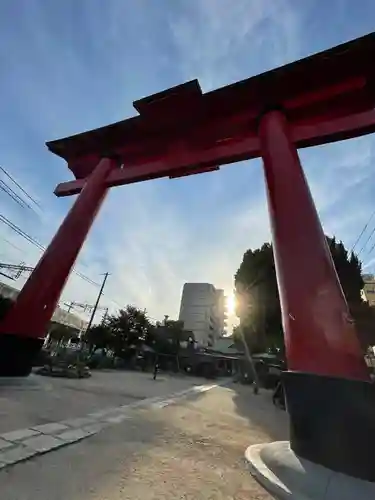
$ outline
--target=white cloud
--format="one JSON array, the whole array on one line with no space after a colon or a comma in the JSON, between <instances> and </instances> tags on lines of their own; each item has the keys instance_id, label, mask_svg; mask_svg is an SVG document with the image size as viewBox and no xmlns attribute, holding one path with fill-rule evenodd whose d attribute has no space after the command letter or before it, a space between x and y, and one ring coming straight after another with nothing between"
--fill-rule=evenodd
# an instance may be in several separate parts
<instances>
[{"instance_id":1,"label":"white cloud","mask_svg":"<svg viewBox=\"0 0 375 500\"><path fill-rule=\"evenodd\" d=\"M204 1L193 0L184 4L184 8L179 16L171 15L170 26L180 57L179 63L186 78L190 79L199 78L202 88L206 91L266 70L293 60L299 54L299 27L296 9L286 0L275 0L268 2L261 0L208 0Z\"/></svg>"}]
</instances>

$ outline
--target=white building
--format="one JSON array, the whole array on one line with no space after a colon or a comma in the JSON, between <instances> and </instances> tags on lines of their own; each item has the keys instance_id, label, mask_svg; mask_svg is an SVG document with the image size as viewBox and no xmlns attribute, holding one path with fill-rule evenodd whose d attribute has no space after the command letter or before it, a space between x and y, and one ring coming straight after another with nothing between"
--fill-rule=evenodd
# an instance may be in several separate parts
<instances>
[{"instance_id":1,"label":"white building","mask_svg":"<svg viewBox=\"0 0 375 500\"><path fill-rule=\"evenodd\" d=\"M57 306L50 321L56 323L70 327L80 332L84 331L87 327L87 322L76 315L66 311ZM20 291L4 283L0 282L0 296L14 300L16 299Z\"/></svg>"},{"instance_id":2,"label":"white building","mask_svg":"<svg viewBox=\"0 0 375 500\"><path fill-rule=\"evenodd\" d=\"M375 278L373 275L369 274L364 274L362 277L364 282L364 286L362 290L361 291L361 295L363 301L368 302L368 303L371 307L375 307Z\"/></svg>"},{"instance_id":3,"label":"white building","mask_svg":"<svg viewBox=\"0 0 375 500\"><path fill-rule=\"evenodd\" d=\"M179 319L184 322L184 329L193 331L198 345L205 346L214 346L216 340L224 335L225 329L225 322L226 316L225 309L225 298L223 290L217 290L212 284L206 283L185 283L183 287L180 310Z\"/></svg>"}]
</instances>

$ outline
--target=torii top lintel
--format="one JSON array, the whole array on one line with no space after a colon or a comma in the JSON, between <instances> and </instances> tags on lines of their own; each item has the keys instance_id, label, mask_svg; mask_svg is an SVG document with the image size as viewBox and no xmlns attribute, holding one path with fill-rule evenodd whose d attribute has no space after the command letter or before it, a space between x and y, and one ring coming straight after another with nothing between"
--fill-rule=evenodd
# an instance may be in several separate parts
<instances>
[{"instance_id":1,"label":"torii top lintel","mask_svg":"<svg viewBox=\"0 0 375 500\"><path fill-rule=\"evenodd\" d=\"M306 147L331 142L375 132L375 32L365 36L284 66L202 95L198 81L194 80L134 102L134 106L140 115L107 126L66 138L46 143L49 149L66 160L76 180L58 185L55 191L57 196L66 196L78 193L82 188L87 177L101 158L107 156L117 157L122 167L112 172L107 179L109 187L167 176L176 177L215 170L224 164L260 156L257 128L260 115L273 108L282 108L287 115L297 147Z\"/></svg>"}]
</instances>

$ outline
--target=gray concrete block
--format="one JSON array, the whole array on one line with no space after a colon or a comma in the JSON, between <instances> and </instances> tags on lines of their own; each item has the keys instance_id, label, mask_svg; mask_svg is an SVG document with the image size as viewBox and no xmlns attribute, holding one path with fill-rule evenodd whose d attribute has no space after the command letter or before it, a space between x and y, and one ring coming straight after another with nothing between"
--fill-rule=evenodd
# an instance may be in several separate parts
<instances>
[{"instance_id":1,"label":"gray concrete block","mask_svg":"<svg viewBox=\"0 0 375 500\"><path fill-rule=\"evenodd\" d=\"M32 427L32 429L38 431L39 433L46 434L55 434L63 431L68 429L69 427L68 426L58 422L54 423L50 423L36 426Z\"/></svg>"},{"instance_id":2,"label":"gray concrete block","mask_svg":"<svg viewBox=\"0 0 375 500\"><path fill-rule=\"evenodd\" d=\"M73 442L78 441L86 437L90 434L82 428L77 428L79 429L74 429L66 431L56 436L57 437L62 440L68 442Z\"/></svg>"},{"instance_id":3,"label":"gray concrete block","mask_svg":"<svg viewBox=\"0 0 375 500\"><path fill-rule=\"evenodd\" d=\"M0 440L0 451L11 447L14 446L14 443L1 439Z\"/></svg>"},{"instance_id":4,"label":"gray concrete block","mask_svg":"<svg viewBox=\"0 0 375 500\"><path fill-rule=\"evenodd\" d=\"M0 463L3 464L8 465L16 463L27 459L37 454L37 451L26 447L22 445L17 446L12 448L4 451L0 453Z\"/></svg>"},{"instance_id":5,"label":"gray concrete block","mask_svg":"<svg viewBox=\"0 0 375 500\"><path fill-rule=\"evenodd\" d=\"M80 418L65 420L61 422L60 423L66 426L76 428L82 427L90 424L95 423L95 419L94 419L90 417L82 417L84 418Z\"/></svg>"},{"instance_id":6,"label":"gray concrete block","mask_svg":"<svg viewBox=\"0 0 375 500\"><path fill-rule=\"evenodd\" d=\"M1 435L0 436L2 439L13 442L18 441L20 441L30 437L35 436L41 434L37 431L29 428L25 429L21 429L5 433Z\"/></svg>"},{"instance_id":7,"label":"gray concrete block","mask_svg":"<svg viewBox=\"0 0 375 500\"><path fill-rule=\"evenodd\" d=\"M44 453L46 452L64 445L65 443L64 441L53 436L49 435L41 435L34 437L30 438L23 441L23 445L27 446L27 447L40 453Z\"/></svg>"}]
</instances>

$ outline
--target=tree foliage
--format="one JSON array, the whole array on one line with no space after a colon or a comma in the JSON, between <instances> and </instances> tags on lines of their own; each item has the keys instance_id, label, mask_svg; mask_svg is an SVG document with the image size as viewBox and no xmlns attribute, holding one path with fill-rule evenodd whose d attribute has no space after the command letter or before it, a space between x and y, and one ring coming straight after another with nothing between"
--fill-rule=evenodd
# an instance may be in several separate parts
<instances>
[{"instance_id":1,"label":"tree foliage","mask_svg":"<svg viewBox=\"0 0 375 500\"><path fill-rule=\"evenodd\" d=\"M247 342L253 353L266 350L284 349L281 313L272 245L266 242L260 249L246 251L241 264L235 275L235 283L237 306L237 314L240 318L240 324ZM361 263L356 255L347 251L341 241L337 242L335 238L326 238L341 284L352 314L356 322L362 344L368 343L370 325L375 325L374 313L368 305L362 302L361 293L363 286ZM241 341L240 336L235 331L237 342Z\"/></svg>"},{"instance_id":2,"label":"tree foliage","mask_svg":"<svg viewBox=\"0 0 375 500\"><path fill-rule=\"evenodd\" d=\"M83 339L90 347L90 351L94 351L96 349L104 349L108 348L111 344L112 338L112 333L109 327L105 324L99 324L91 327L85 334Z\"/></svg>"},{"instance_id":3,"label":"tree foliage","mask_svg":"<svg viewBox=\"0 0 375 500\"><path fill-rule=\"evenodd\" d=\"M147 342L148 338L151 333L152 325L148 318L145 310L141 310L129 304L125 309L121 309L117 315L109 316L106 322L106 326L111 330L112 334L111 347L120 358L130 349L138 349L143 343Z\"/></svg>"},{"instance_id":4,"label":"tree foliage","mask_svg":"<svg viewBox=\"0 0 375 500\"><path fill-rule=\"evenodd\" d=\"M125 357L145 343L148 343L152 334L153 326L148 317L146 311L131 305L127 305L124 309L122 309L116 314L108 316L103 324L93 326L86 334L84 340L91 345L91 351L95 348L110 349L119 357Z\"/></svg>"},{"instance_id":5,"label":"tree foliage","mask_svg":"<svg viewBox=\"0 0 375 500\"><path fill-rule=\"evenodd\" d=\"M152 323L148 317L146 311L142 310L130 305L129 305L115 314L110 316L100 325L93 326L85 335L84 341L88 343L92 352L97 349L108 350L112 351L116 357L131 361L142 351L145 346L150 347L149 352L168 358L174 358L177 369L179 368L179 357L181 348L194 348L194 333L184 330L184 325L182 321L170 320L167 315L163 322Z\"/></svg>"}]
</instances>

